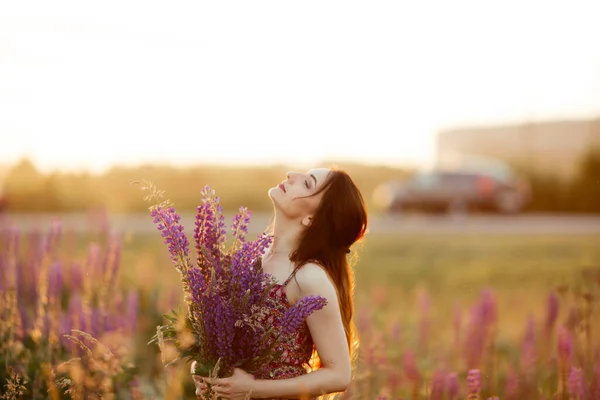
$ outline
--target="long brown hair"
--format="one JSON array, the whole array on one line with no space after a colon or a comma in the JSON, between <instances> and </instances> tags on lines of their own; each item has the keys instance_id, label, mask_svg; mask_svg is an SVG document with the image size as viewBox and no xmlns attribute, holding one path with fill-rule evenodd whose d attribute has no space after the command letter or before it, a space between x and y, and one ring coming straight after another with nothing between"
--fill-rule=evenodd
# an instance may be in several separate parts
<instances>
[{"instance_id":1,"label":"long brown hair","mask_svg":"<svg viewBox=\"0 0 600 400\"><path fill-rule=\"evenodd\" d=\"M290 259L298 268L309 262L315 262L323 267L335 286L351 359L354 359L355 348L359 345L354 324L354 274L348 259L349 248L364 236L367 226L367 211L364 200L359 190L348 174L342 170L334 168L330 173L325 183L315 195L322 192L323 196L310 225L301 235L298 247L291 254ZM322 366L317 354L314 350L311 365L314 369Z\"/></svg>"}]
</instances>

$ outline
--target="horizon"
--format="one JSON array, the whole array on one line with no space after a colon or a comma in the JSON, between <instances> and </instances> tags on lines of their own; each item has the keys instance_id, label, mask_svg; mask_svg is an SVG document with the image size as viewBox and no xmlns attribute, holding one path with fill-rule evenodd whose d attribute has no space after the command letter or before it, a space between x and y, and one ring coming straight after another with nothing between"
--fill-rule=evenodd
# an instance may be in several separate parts
<instances>
[{"instance_id":1,"label":"horizon","mask_svg":"<svg viewBox=\"0 0 600 400\"><path fill-rule=\"evenodd\" d=\"M187 3L169 9L143 2L106 1L99 7L70 0L32 7L19 3L0 4L0 89L0 137L0 164L13 164L27 156L42 171L86 171L99 174L114 166L161 165L271 165L316 166L324 160L399 168L427 168L435 163L435 145L439 131L468 126L526 123L550 120L595 118L600 115L600 48L593 43L600 34L600 25L594 23L594 2L579 5L511 2L493 6L467 1L402 4L387 2L363 6L341 2L289 4L275 2L235 3L238 9L222 4ZM440 12L431 14L431 5Z\"/></svg>"}]
</instances>

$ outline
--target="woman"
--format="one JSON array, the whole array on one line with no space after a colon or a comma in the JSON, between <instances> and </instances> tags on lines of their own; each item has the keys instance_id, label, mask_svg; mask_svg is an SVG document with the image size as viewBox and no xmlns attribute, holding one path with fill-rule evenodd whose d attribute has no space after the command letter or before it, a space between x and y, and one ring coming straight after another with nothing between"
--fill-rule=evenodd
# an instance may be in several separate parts
<instances>
[{"instance_id":1,"label":"woman","mask_svg":"<svg viewBox=\"0 0 600 400\"><path fill-rule=\"evenodd\" d=\"M355 340L353 321L353 274L347 259L351 246L364 236L367 224L367 212L361 193L348 175L343 170L320 168L303 173L289 172L285 181L268 191L274 207L273 243L262 259L263 270L271 275L279 282L272 290L280 305L271 311L276 325L285 310L304 296L317 295L327 298L327 306L309 316L301 330L285 340L281 348L283 356L271 365L268 372L261 376L253 376L238 368L230 378L210 379L193 375L198 397L207 390L207 382L222 399L266 398L272 399L304 398L345 391L351 380L351 362ZM307 373L309 365L313 371Z\"/></svg>"}]
</instances>

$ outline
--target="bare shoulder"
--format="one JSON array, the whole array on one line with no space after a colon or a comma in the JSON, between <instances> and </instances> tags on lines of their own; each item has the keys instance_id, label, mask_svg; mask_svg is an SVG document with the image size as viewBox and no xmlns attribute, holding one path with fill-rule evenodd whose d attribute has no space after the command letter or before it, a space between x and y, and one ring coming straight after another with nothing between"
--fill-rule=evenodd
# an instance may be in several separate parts
<instances>
[{"instance_id":1,"label":"bare shoulder","mask_svg":"<svg viewBox=\"0 0 600 400\"><path fill-rule=\"evenodd\" d=\"M328 297L332 296L336 296L336 293L334 285L323 267L315 263L309 262L302 266L296 273L297 282L299 286L301 294L304 295L317 294Z\"/></svg>"}]
</instances>

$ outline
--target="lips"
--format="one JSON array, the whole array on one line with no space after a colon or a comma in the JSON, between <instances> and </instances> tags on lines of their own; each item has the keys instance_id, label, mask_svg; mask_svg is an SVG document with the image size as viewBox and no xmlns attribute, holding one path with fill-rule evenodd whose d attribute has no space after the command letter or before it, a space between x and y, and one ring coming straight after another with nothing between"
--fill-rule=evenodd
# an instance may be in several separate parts
<instances>
[{"instance_id":1,"label":"lips","mask_svg":"<svg viewBox=\"0 0 600 400\"><path fill-rule=\"evenodd\" d=\"M283 184L283 183L279 184L278 186L285 194L286 192L286 190L284 185Z\"/></svg>"}]
</instances>

